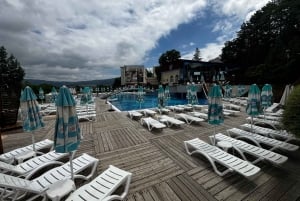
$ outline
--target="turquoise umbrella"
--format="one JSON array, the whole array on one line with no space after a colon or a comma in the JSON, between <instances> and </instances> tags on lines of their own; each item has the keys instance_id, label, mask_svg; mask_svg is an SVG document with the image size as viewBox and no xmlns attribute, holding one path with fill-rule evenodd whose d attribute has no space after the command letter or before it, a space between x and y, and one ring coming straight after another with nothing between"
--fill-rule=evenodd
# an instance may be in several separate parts
<instances>
[{"instance_id":1,"label":"turquoise umbrella","mask_svg":"<svg viewBox=\"0 0 300 201\"><path fill-rule=\"evenodd\" d=\"M169 86L166 86L165 89L164 94L165 104L168 105L168 101L171 99Z\"/></svg>"},{"instance_id":2,"label":"turquoise umbrella","mask_svg":"<svg viewBox=\"0 0 300 201\"><path fill-rule=\"evenodd\" d=\"M223 107L222 100L222 96L221 89L219 85L214 85L209 92L208 97L208 123L212 125L214 125L214 137L216 133L215 129L217 127L215 126L224 122ZM215 145L215 137L214 140L213 144Z\"/></svg>"},{"instance_id":3,"label":"turquoise umbrella","mask_svg":"<svg viewBox=\"0 0 300 201\"><path fill-rule=\"evenodd\" d=\"M34 131L38 129L39 128L44 127L44 122L43 122L36 96L33 91L28 85L24 90L20 98L22 115L21 115L23 122L23 130L26 132L31 132L32 138L32 143L34 153L36 151L35 146L35 144Z\"/></svg>"},{"instance_id":4,"label":"turquoise umbrella","mask_svg":"<svg viewBox=\"0 0 300 201\"><path fill-rule=\"evenodd\" d=\"M245 86L242 85L238 85L238 90L237 88L238 92L238 96L240 97L245 94Z\"/></svg>"},{"instance_id":5,"label":"turquoise umbrella","mask_svg":"<svg viewBox=\"0 0 300 201\"><path fill-rule=\"evenodd\" d=\"M272 105L272 100L273 96L272 87L270 84L265 84L262 89L261 96L261 104L264 109L264 110Z\"/></svg>"},{"instance_id":6,"label":"turquoise umbrella","mask_svg":"<svg viewBox=\"0 0 300 201\"><path fill-rule=\"evenodd\" d=\"M221 81L225 81L225 79L224 72L220 72L219 80Z\"/></svg>"},{"instance_id":7,"label":"turquoise umbrella","mask_svg":"<svg viewBox=\"0 0 300 201\"><path fill-rule=\"evenodd\" d=\"M165 107L165 99L166 101L164 94L164 90L162 85L159 85L158 94L158 108L161 108Z\"/></svg>"},{"instance_id":8,"label":"turquoise umbrella","mask_svg":"<svg viewBox=\"0 0 300 201\"><path fill-rule=\"evenodd\" d=\"M188 101L188 104L191 104L192 99L191 90L191 85L187 84L186 89L187 90L186 97Z\"/></svg>"},{"instance_id":9,"label":"turquoise umbrella","mask_svg":"<svg viewBox=\"0 0 300 201\"><path fill-rule=\"evenodd\" d=\"M261 112L261 93L259 88L256 84L252 84L249 89L248 96L247 104L246 109L247 114L251 116L251 129L252 131L253 117L254 116L256 116L260 114Z\"/></svg>"},{"instance_id":10,"label":"turquoise umbrella","mask_svg":"<svg viewBox=\"0 0 300 201\"><path fill-rule=\"evenodd\" d=\"M55 103L57 96L58 92L57 94L57 91L55 87L52 87L51 93L52 103Z\"/></svg>"},{"instance_id":11,"label":"turquoise umbrella","mask_svg":"<svg viewBox=\"0 0 300 201\"><path fill-rule=\"evenodd\" d=\"M141 105L144 101L144 96L143 87L141 86L139 86L138 89L136 100L139 104L141 110Z\"/></svg>"},{"instance_id":12,"label":"turquoise umbrella","mask_svg":"<svg viewBox=\"0 0 300 201\"><path fill-rule=\"evenodd\" d=\"M54 147L56 152L61 153L65 153L69 152L70 156L71 179L73 179L73 166L72 162L73 156L75 152L78 148L81 140L80 129L78 118L76 111L76 103L70 91L66 86L62 86L59 90L59 92L56 103L57 109L54 137Z\"/></svg>"},{"instance_id":13,"label":"turquoise umbrella","mask_svg":"<svg viewBox=\"0 0 300 201\"><path fill-rule=\"evenodd\" d=\"M231 98L232 94L232 86L228 84L225 86L225 93L224 97L227 98Z\"/></svg>"},{"instance_id":14,"label":"turquoise umbrella","mask_svg":"<svg viewBox=\"0 0 300 201\"><path fill-rule=\"evenodd\" d=\"M199 102L198 101L197 92L197 88L195 84L192 84L190 88L192 89L190 89L191 93L190 91L191 95L191 104L194 105L198 104Z\"/></svg>"},{"instance_id":15,"label":"turquoise umbrella","mask_svg":"<svg viewBox=\"0 0 300 201\"><path fill-rule=\"evenodd\" d=\"M42 102L43 105L43 99L45 98L43 89L40 87L39 90L39 98Z\"/></svg>"}]
</instances>

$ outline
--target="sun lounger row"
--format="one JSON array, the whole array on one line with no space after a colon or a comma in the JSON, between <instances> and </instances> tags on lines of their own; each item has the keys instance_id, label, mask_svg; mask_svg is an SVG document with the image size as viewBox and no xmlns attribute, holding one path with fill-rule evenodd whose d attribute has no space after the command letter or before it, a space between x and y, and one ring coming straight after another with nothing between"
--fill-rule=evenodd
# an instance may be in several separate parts
<instances>
[{"instance_id":1,"label":"sun lounger row","mask_svg":"<svg viewBox=\"0 0 300 201\"><path fill-rule=\"evenodd\" d=\"M252 156L256 158L254 161L250 162L254 164L262 160L265 160L274 164L279 165L287 161L287 157L269 150L256 146L250 144L244 141L239 140L234 138L232 138L221 133L219 133L215 135L209 137L217 142L224 141L231 143L233 148L241 155L243 159L248 161L248 159L245 154L245 153Z\"/></svg>"},{"instance_id":2,"label":"sun lounger row","mask_svg":"<svg viewBox=\"0 0 300 201\"><path fill-rule=\"evenodd\" d=\"M76 190L74 182L70 179L71 175L70 168L70 162L61 165L46 172L40 176L31 180L28 177L24 179L6 174L0 173L0 191L1 189L0 199L3 200L9 199L10 200L23 199L29 192L31 196L31 200L41 197L44 199L59 200L72 192L70 196L65 200L77 200L75 201L84 200L113 200L117 199L120 200L124 199L128 192L132 174L113 166L109 166L109 168L90 182ZM87 154L83 154L73 160L73 168L74 178L89 180L95 175L99 160ZM113 194L123 183L125 186L123 193L119 194Z\"/></svg>"},{"instance_id":3,"label":"sun lounger row","mask_svg":"<svg viewBox=\"0 0 300 201\"><path fill-rule=\"evenodd\" d=\"M192 116L188 114L182 113L178 113L180 114L175 114L175 118L179 119L183 119L187 124L190 124L194 122L197 123L203 122L205 120L203 119L198 117Z\"/></svg>"},{"instance_id":4,"label":"sun lounger row","mask_svg":"<svg viewBox=\"0 0 300 201\"><path fill-rule=\"evenodd\" d=\"M224 150L218 147L209 144L197 138L183 142L187 153L190 155L198 153L205 157L209 161L212 166L214 170L218 175L223 176L230 172L236 172L246 177L250 177L257 174L261 169L253 164L263 160L275 165L280 165L284 163L288 160L288 157L282 155L255 145L250 144L244 141L239 140L223 134L219 133L214 135L210 136L211 141L218 146L221 146L220 142L226 142L226 149L222 146ZM299 147L287 144L285 149L290 151L294 151ZM235 153L242 158L240 158L227 152L229 147L233 149ZM217 163L225 167L222 171L218 168ZM253 161L249 162L248 163L249 157L247 156L253 156L249 158ZM227 131L232 132L232 128Z\"/></svg>"},{"instance_id":5,"label":"sun lounger row","mask_svg":"<svg viewBox=\"0 0 300 201\"><path fill-rule=\"evenodd\" d=\"M63 163L58 161L66 157L70 154L66 153L56 153L55 151L51 151L49 152L36 157L34 157L22 163L15 165L10 164L0 161L0 172L2 173L11 174L19 176L25 176L34 171L38 171L38 170L50 165L57 164L61 164Z\"/></svg>"},{"instance_id":6,"label":"sun lounger row","mask_svg":"<svg viewBox=\"0 0 300 201\"><path fill-rule=\"evenodd\" d=\"M296 145L274 139L262 136L261 135L246 131L241 129L235 128L230 128L232 129L228 129L227 131L230 136L234 136L238 138L243 138L251 141L259 146L262 144L264 144L272 148L271 149L271 150L278 149L280 149L284 151L296 151L299 147Z\"/></svg>"},{"instance_id":7,"label":"sun lounger row","mask_svg":"<svg viewBox=\"0 0 300 201\"><path fill-rule=\"evenodd\" d=\"M257 124L261 124L268 125L275 129L280 128L281 126L281 125L280 121L270 120L266 119L256 118L247 117L246 120L249 122L247 123Z\"/></svg>"},{"instance_id":8,"label":"sun lounger row","mask_svg":"<svg viewBox=\"0 0 300 201\"><path fill-rule=\"evenodd\" d=\"M16 162L16 157L21 156L33 151L33 148L32 144L21 148L18 148L0 155L0 161L2 161L8 163L12 163ZM41 151L46 149L48 150L52 148L53 146L54 141L47 139L35 143L35 147L36 151Z\"/></svg>"},{"instance_id":9,"label":"sun lounger row","mask_svg":"<svg viewBox=\"0 0 300 201\"><path fill-rule=\"evenodd\" d=\"M291 134L284 130L277 130L263 127L255 125L248 124L244 124L240 126L241 128L250 132L252 132L277 139L282 139L287 142L292 140L296 140L297 138L292 134Z\"/></svg>"},{"instance_id":10,"label":"sun lounger row","mask_svg":"<svg viewBox=\"0 0 300 201\"><path fill-rule=\"evenodd\" d=\"M183 142L187 153L190 155L196 154L197 153L202 155L203 156L209 161L212 166L214 170L218 175L223 176L230 172L236 172L246 177L248 177L252 176L256 174L260 171L260 168L254 165L249 162L239 158L233 155L226 152L215 146L213 146L197 138ZM222 166L226 168L226 169L222 171L218 168L217 164L221 164Z\"/></svg>"}]
</instances>

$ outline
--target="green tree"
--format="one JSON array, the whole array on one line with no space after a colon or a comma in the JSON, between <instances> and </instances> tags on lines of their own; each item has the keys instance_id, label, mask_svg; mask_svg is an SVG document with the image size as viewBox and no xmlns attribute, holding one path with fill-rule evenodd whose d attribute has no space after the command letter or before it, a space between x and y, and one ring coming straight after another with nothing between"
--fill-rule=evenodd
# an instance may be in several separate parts
<instances>
[{"instance_id":1,"label":"green tree","mask_svg":"<svg viewBox=\"0 0 300 201\"><path fill-rule=\"evenodd\" d=\"M116 77L118 78L115 78L112 86L114 90L115 89L121 87L121 77Z\"/></svg>"},{"instance_id":2,"label":"green tree","mask_svg":"<svg viewBox=\"0 0 300 201\"><path fill-rule=\"evenodd\" d=\"M160 66L154 68L157 76L158 81L160 82L161 80L161 73L164 69L168 69L169 65L178 60L181 56L180 52L174 49L167 51L160 56L159 61Z\"/></svg>"},{"instance_id":3,"label":"green tree","mask_svg":"<svg viewBox=\"0 0 300 201\"><path fill-rule=\"evenodd\" d=\"M285 129L294 134L300 137L300 123L299 125L300 119L300 85L294 87L294 89L290 95L289 95L285 109L283 115L282 122L284 126Z\"/></svg>"},{"instance_id":4,"label":"green tree","mask_svg":"<svg viewBox=\"0 0 300 201\"><path fill-rule=\"evenodd\" d=\"M167 51L160 56L159 61L160 66L164 66L170 64L175 61L176 61L181 57L180 52L174 49Z\"/></svg>"},{"instance_id":5,"label":"green tree","mask_svg":"<svg viewBox=\"0 0 300 201\"><path fill-rule=\"evenodd\" d=\"M232 66L240 68L238 77L248 82L267 83L265 82L276 83L290 83L296 81L298 78L297 73L297 67L300 63L300 1L296 0L273 0L264 7L253 15L248 22L243 23L240 30L237 34L237 38L230 41L226 42L222 52L221 58L223 62ZM267 76L271 74L273 76Z\"/></svg>"},{"instance_id":6,"label":"green tree","mask_svg":"<svg viewBox=\"0 0 300 201\"><path fill-rule=\"evenodd\" d=\"M1 46L0 49L0 124L1 128L9 124L15 124L17 120L18 110L20 102L19 103L21 87L21 83L24 77L25 73L17 59L13 55L7 56L8 55L5 47ZM0 134L0 152L3 153L3 148Z\"/></svg>"},{"instance_id":7,"label":"green tree","mask_svg":"<svg viewBox=\"0 0 300 201\"><path fill-rule=\"evenodd\" d=\"M193 59L191 60L199 61L203 60L202 59L200 55L200 51L199 48L196 48L195 52L193 56Z\"/></svg>"}]
</instances>

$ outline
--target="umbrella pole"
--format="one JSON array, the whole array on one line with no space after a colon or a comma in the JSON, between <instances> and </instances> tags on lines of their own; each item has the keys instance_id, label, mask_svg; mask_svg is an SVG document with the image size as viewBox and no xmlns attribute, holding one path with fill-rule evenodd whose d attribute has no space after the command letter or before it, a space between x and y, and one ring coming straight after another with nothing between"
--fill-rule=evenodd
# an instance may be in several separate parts
<instances>
[{"instance_id":1,"label":"umbrella pole","mask_svg":"<svg viewBox=\"0 0 300 201\"><path fill-rule=\"evenodd\" d=\"M35 145L35 139L33 131L32 133L31 131L32 139L33 151L36 152Z\"/></svg>"},{"instance_id":2,"label":"umbrella pole","mask_svg":"<svg viewBox=\"0 0 300 201\"><path fill-rule=\"evenodd\" d=\"M69 158L70 162L70 165L71 179L74 181L73 165L72 161L73 159L74 153L76 152L69 152L69 154L70 160Z\"/></svg>"},{"instance_id":3,"label":"umbrella pole","mask_svg":"<svg viewBox=\"0 0 300 201\"><path fill-rule=\"evenodd\" d=\"M215 147L216 143L214 142L216 142L215 138L216 130L216 126L214 126L214 139L213 144Z\"/></svg>"},{"instance_id":4,"label":"umbrella pole","mask_svg":"<svg viewBox=\"0 0 300 201\"><path fill-rule=\"evenodd\" d=\"M253 116L251 116L251 131L253 134Z\"/></svg>"}]
</instances>

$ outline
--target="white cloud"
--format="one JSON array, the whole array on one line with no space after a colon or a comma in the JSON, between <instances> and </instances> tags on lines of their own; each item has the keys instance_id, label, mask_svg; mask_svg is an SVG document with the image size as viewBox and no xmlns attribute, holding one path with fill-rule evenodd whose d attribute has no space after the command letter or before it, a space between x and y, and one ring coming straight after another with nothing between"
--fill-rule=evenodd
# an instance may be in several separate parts
<instances>
[{"instance_id":1,"label":"white cloud","mask_svg":"<svg viewBox=\"0 0 300 201\"><path fill-rule=\"evenodd\" d=\"M205 5L205 0L167 0L135 1L127 0L117 1L105 0L101 1L95 0L88 1L70 0L58 0L44 1L32 0L30 4L21 0L1 0L0 5L1 9L0 16L0 36L2 44L19 59L26 71L26 78L53 80L64 80L68 81L100 79L120 76L120 66L131 64L142 64L147 57L147 53L157 45L157 41L181 24L191 21Z\"/></svg>"},{"instance_id":2,"label":"white cloud","mask_svg":"<svg viewBox=\"0 0 300 201\"><path fill-rule=\"evenodd\" d=\"M211 32L219 34L218 35L215 40L204 45L204 47L200 47L200 54L204 61L208 61L217 57L220 55L225 42L232 39L236 36L236 32L239 30L242 23L250 19L253 14L258 10L267 4L271 0L227 0L221 1L217 0L213 0L209 2L208 8L209 6L208 12L213 12L216 16L216 20L211 24L212 28ZM181 57L185 59L189 59L193 58L194 50L189 51L191 52L187 52Z\"/></svg>"}]
</instances>

